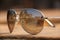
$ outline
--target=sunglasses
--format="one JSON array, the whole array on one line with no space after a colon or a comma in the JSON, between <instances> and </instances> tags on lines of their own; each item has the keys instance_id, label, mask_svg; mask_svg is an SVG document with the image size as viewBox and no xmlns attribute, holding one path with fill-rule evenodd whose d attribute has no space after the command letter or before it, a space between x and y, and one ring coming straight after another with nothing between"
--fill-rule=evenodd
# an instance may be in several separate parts
<instances>
[{"instance_id":1,"label":"sunglasses","mask_svg":"<svg viewBox=\"0 0 60 40\"><path fill-rule=\"evenodd\" d=\"M13 9L9 9L7 13L7 19L9 29L11 34L15 26L16 22L19 23L20 23L21 27L27 32L33 35L37 34L42 31L42 30L44 26L44 21L48 21L46 22L53 27L55 27L55 25L46 17L45 16L41 11L36 9L30 8L23 8L21 9L19 14Z\"/></svg>"}]
</instances>

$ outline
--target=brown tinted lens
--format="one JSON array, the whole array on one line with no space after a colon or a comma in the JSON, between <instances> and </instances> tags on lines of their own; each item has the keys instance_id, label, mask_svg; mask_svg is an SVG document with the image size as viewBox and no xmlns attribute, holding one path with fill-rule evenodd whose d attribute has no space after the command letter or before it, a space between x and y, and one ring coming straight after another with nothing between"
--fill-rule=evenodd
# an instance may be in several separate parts
<instances>
[{"instance_id":1,"label":"brown tinted lens","mask_svg":"<svg viewBox=\"0 0 60 40\"><path fill-rule=\"evenodd\" d=\"M11 10L8 10L7 16L8 26L11 34L11 32L12 32L15 25L16 18L16 14L14 10L10 9Z\"/></svg>"},{"instance_id":2,"label":"brown tinted lens","mask_svg":"<svg viewBox=\"0 0 60 40\"><path fill-rule=\"evenodd\" d=\"M39 13L37 13L39 12L34 9L25 9L21 11L20 16L20 21L22 26L25 31L31 34L36 34L40 32L43 28L44 19L43 19L41 14Z\"/></svg>"}]
</instances>

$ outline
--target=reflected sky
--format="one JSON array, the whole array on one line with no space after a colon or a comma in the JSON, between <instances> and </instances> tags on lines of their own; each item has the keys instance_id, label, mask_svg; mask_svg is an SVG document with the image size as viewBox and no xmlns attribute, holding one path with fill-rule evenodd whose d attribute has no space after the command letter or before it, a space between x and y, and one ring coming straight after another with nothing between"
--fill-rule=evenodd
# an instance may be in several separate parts
<instances>
[{"instance_id":1,"label":"reflected sky","mask_svg":"<svg viewBox=\"0 0 60 40\"><path fill-rule=\"evenodd\" d=\"M27 8L25 9L27 13L32 15L32 17L42 17L43 16L41 12L40 12L35 9L31 8Z\"/></svg>"}]
</instances>

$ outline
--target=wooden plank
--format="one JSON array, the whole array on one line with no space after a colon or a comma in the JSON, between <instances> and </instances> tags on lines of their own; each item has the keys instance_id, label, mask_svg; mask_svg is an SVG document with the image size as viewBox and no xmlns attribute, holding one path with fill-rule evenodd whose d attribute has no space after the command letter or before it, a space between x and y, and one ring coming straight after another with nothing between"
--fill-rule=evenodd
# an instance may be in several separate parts
<instances>
[{"instance_id":1,"label":"wooden plank","mask_svg":"<svg viewBox=\"0 0 60 40\"><path fill-rule=\"evenodd\" d=\"M20 24L18 24L14 27L14 31L12 33L9 33L9 29L8 29L7 23L6 24L2 24L0 23L0 38L60 38L60 22L59 23L54 23L56 26L55 28L51 27L45 21L43 30L38 34L37 35L31 35L25 31L24 30L21 26ZM51 17L53 16L52 14L54 14L54 16L60 16L60 11L57 10L53 10L51 11L51 10L42 10L42 11L46 16ZM5 11L0 12L0 13L6 13ZM51 13L51 14L50 13ZM50 15L49 14L50 14Z\"/></svg>"}]
</instances>

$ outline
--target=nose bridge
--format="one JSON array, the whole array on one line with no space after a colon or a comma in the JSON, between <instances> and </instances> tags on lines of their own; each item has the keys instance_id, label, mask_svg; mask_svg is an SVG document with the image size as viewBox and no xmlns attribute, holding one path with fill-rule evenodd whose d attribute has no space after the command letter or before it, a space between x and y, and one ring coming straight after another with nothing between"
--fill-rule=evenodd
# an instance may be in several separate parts
<instances>
[{"instance_id":1,"label":"nose bridge","mask_svg":"<svg viewBox=\"0 0 60 40\"><path fill-rule=\"evenodd\" d=\"M16 21L19 21L19 14L16 14Z\"/></svg>"}]
</instances>

